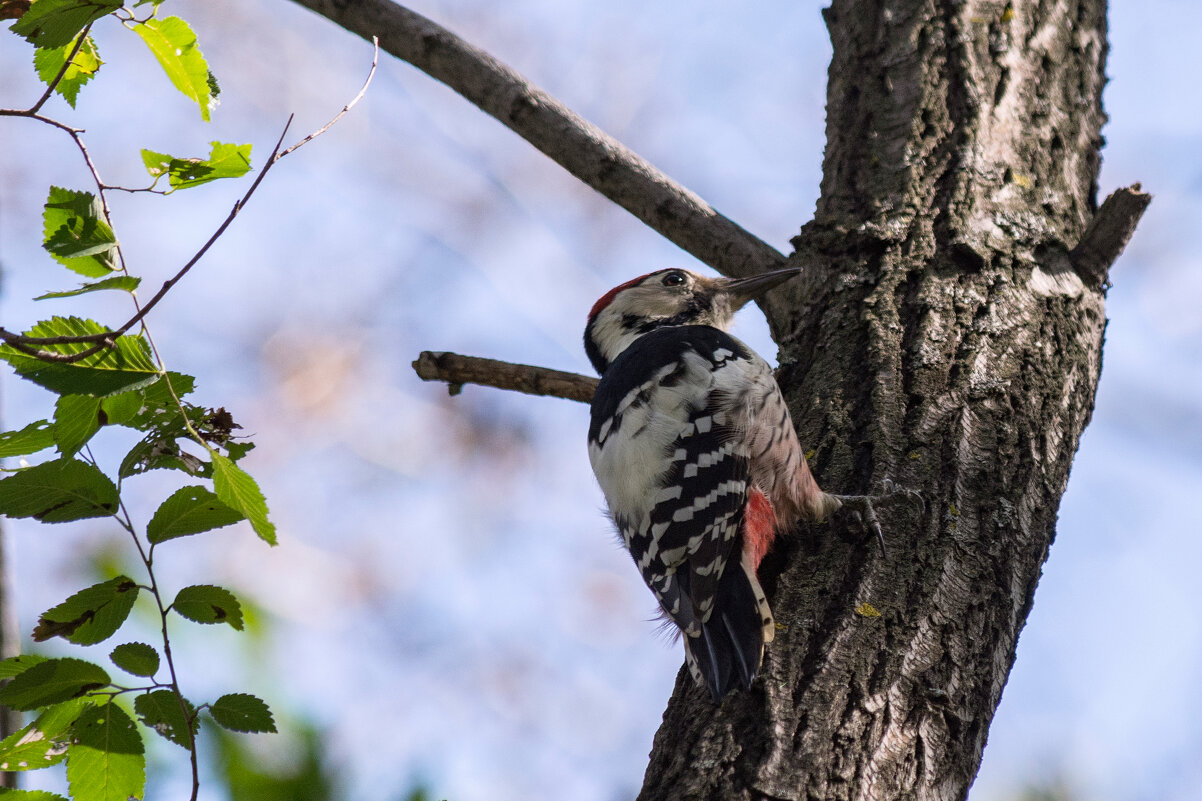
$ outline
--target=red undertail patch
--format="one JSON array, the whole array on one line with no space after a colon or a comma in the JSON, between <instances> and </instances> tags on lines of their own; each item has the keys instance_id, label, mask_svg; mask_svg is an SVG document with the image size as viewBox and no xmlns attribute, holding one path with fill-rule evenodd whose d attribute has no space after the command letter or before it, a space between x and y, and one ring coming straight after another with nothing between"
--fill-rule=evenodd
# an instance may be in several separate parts
<instances>
[{"instance_id":1,"label":"red undertail patch","mask_svg":"<svg viewBox=\"0 0 1202 801\"><path fill-rule=\"evenodd\" d=\"M753 488L749 494L743 517L743 548L747 553L752 567L758 572L759 565L769 549L775 536L777 520L776 515L770 500L762 491Z\"/></svg>"}]
</instances>

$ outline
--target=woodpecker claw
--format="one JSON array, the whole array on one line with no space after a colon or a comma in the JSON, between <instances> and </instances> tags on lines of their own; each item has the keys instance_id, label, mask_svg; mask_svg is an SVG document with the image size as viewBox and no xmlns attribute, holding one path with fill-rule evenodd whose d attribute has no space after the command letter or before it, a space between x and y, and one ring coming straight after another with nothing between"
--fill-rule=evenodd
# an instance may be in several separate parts
<instances>
[{"instance_id":1,"label":"woodpecker claw","mask_svg":"<svg viewBox=\"0 0 1202 801\"><path fill-rule=\"evenodd\" d=\"M927 507L920 493L914 490L899 487L890 479L886 478L881 481L882 493L873 495L833 495L849 512L852 519L864 530L874 534L879 544L882 556L888 557L885 540L875 509L874 502L887 504L896 499L918 500L923 513Z\"/></svg>"}]
</instances>

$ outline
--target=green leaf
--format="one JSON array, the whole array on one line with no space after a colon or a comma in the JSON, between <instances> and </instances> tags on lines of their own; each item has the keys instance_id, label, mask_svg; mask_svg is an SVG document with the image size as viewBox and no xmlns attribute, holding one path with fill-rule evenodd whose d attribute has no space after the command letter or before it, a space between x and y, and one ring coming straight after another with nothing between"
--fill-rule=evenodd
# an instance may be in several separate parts
<instances>
[{"instance_id":1,"label":"green leaf","mask_svg":"<svg viewBox=\"0 0 1202 801\"><path fill-rule=\"evenodd\" d=\"M197 457L179 448L174 437L163 437L157 432L153 432L133 446L120 465L118 473L122 479L155 469L178 469L192 476L206 477L209 472L207 464Z\"/></svg>"},{"instance_id":2,"label":"green leaf","mask_svg":"<svg viewBox=\"0 0 1202 801\"><path fill-rule=\"evenodd\" d=\"M216 104L216 97L209 80L209 70L204 57L197 45L195 33L183 19L176 17L168 17L164 19L152 19L134 28L151 50L174 85L186 96L198 104L203 121L209 121L211 108Z\"/></svg>"},{"instance_id":3,"label":"green leaf","mask_svg":"<svg viewBox=\"0 0 1202 801\"><path fill-rule=\"evenodd\" d=\"M73 728L74 738L67 755L67 777L72 798L76 801L126 801L130 798L142 799L145 787L145 768L144 745L135 725L126 712L113 702L102 707L92 706L85 710Z\"/></svg>"},{"instance_id":4,"label":"green leaf","mask_svg":"<svg viewBox=\"0 0 1202 801\"><path fill-rule=\"evenodd\" d=\"M121 644L115 647L110 654L111 659L117 667L135 676L152 677L157 671L160 664L160 657L154 648L144 643L135 642Z\"/></svg>"},{"instance_id":5,"label":"green leaf","mask_svg":"<svg viewBox=\"0 0 1202 801\"><path fill-rule=\"evenodd\" d=\"M0 690L0 702L16 710L30 710L69 700L87 691L108 685L110 681L109 675L98 665L75 658L46 659L22 672Z\"/></svg>"},{"instance_id":6,"label":"green leaf","mask_svg":"<svg viewBox=\"0 0 1202 801\"><path fill-rule=\"evenodd\" d=\"M177 491L161 504L146 528L150 543L157 543L226 526L244 519L244 515L221 502L217 496L200 486L185 486Z\"/></svg>"},{"instance_id":7,"label":"green leaf","mask_svg":"<svg viewBox=\"0 0 1202 801\"><path fill-rule=\"evenodd\" d=\"M70 735L70 728L88 704L88 700L80 698L67 701L48 707L36 720L15 732L0 742L0 771L32 770L48 767L60 762L65 758Z\"/></svg>"},{"instance_id":8,"label":"green leaf","mask_svg":"<svg viewBox=\"0 0 1202 801\"><path fill-rule=\"evenodd\" d=\"M28 669L34 665L47 661L47 658L34 654L24 654L12 657L0 661L0 679L13 678Z\"/></svg>"},{"instance_id":9,"label":"green leaf","mask_svg":"<svg viewBox=\"0 0 1202 801\"><path fill-rule=\"evenodd\" d=\"M172 604L172 608L184 617L195 622L206 624L227 623L237 630L243 630L243 618L240 604L232 593L220 587L209 585L193 585L181 589Z\"/></svg>"},{"instance_id":10,"label":"green leaf","mask_svg":"<svg viewBox=\"0 0 1202 801\"><path fill-rule=\"evenodd\" d=\"M101 401L89 395L62 395L56 403L54 434L60 453L66 457L74 456L91 438L99 430L100 424L99 416Z\"/></svg>"},{"instance_id":11,"label":"green leaf","mask_svg":"<svg viewBox=\"0 0 1202 801\"><path fill-rule=\"evenodd\" d=\"M242 513L248 519L257 535L272 546L276 544L275 526L268 520L268 511L265 498L253 478L228 458L219 454L214 454L212 462L214 486L217 496L228 506Z\"/></svg>"},{"instance_id":12,"label":"green leaf","mask_svg":"<svg viewBox=\"0 0 1202 801\"><path fill-rule=\"evenodd\" d=\"M0 357L10 363L19 375L58 394L84 394L103 397L144 387L157 381L161 376L153 361L149 346L142 337L125 335L117 338L113 347L103 349L79 361L70 363L48 362L22 353L7 345L0 346ZM53 317L34 326L24 335L35 337L80 336L104 333L109 330L94 321L73 317ZM90 342L38 346L47 352L66 355L77 354L92 348Z\"/></svg>"},{"instance_id":13,"label":"green leaf","mask_svg":"<svg viewBox=\"0 0 1202 801\"><path fill-rule=\"evenodd\" d=\"M121 7L121 0L34 0L30 7L12 27L12 31L22 36L36 46L50 48L62 46L70 43L87 24Z\"/></svg>"},{"instance_id":14,"label":"green leaf","mask_svg":"<svg viewBox=\"0 0 1202 801\"><path fill-rule=\"evenodd\" d=\"M117 239L105 216L103 206L98 198L91 193L73 191L52 185L43 213L44 248L59 262L68 268L87 277L98 278L107 276L117 267L116 256Z\"/></svg>"},{"instance_id":15,"label":"green leaf","mask_svg":"<svg viewBox=\"0 0 1202 801\"><path fill-rule=\"evenodd\" d=\"M225 728L233 731L257 733L267 732L272 733L277 731L272 715L266 703L253 695L242 693L222 695L210 706L209 711L215 721Z\"/></svg>"},{"instance_id":16,"label":"green leaf","mask_svg":"<svg viewBox=\"0 0 1202 801\"><path fill-rule=\"evenodd\" d=\"M143 407L143 393L136 391L131 391L109 396L101 401L101 421L103 425L121 425L131 422Z\"/></svg>"},{"instance_id":17,"label":"green leaf","mask_svg":"<svg viewBox=\"0 0 1202 801\"><path fill-rule=\"evenodd\" d=\"M127 618L140 590L133 580L125 576L119 576L109 580L89 587L76 593L62 603L44 613L33 631L33 639L39 643L58 635L78 645L91 645L102 641L113 635Z\"/></svg>"},{"instance_id":18,"label":"green leaf","mask_svg":"<svg viewBox=\"0 0 1202 801\"><path fill-rule=\"evenodd\" d=\"M80 46L60 80L55 86L55 91L59 94L74 108L78 92L96 73L104 62L100 58L95 42L89 35ZM42 47L35 50L34 65L40 79L49 86L62 69L68 54L73 48L78 37L74 37L72 41L60 47Z\"/></svg>"},{"instance_id":19,"label":"green leaf","mask_svg":"<svg viewBox=\"0 0 1202 801\"><path fill-rule=\"evenodd\" d=\"M186 719L179 698L172 690L160 689L138 696L134 703L135 710L143 723L171 742L188 749L191 745L188 735L188 719L191 720L193 739L198 731L198 718L195 714L195 707L185 699L188 714Z\"/></svg>"},{"instance_id":20,"label":"green leaf","mask_svg":"<svg viewBox=\"0 0 1202 801\"><path fill-rule=\"evenodd\" d=\"M53 424L45 420L40 420L26 426L18 431L13 431L0 433L0 458L33 454L55 444L55 433Z\"/></svg>"},{"instance_id":21,"label":"green leaf","mask_svg":"<svg viewBox=\"0 0 1202 801\"><path fill-rule=\"evenodd\" d=\"M119 500L118 491L111 481L94 466L80 461L64 458L23 469L11 476L0 481L0 513L15 518L31 517L45 523L56 523L112 515L117 511Z\"/></svg>"},{"instance_id":22,"label":"green leaf","mask_svg":"<svg viewBox=\"0 0 1202 801\"><path fill-rule=\"evenodd\" d=\"M240 177L250 170L251 144L240 145L230 144L213 141L209 159L189 158L180 158L148 150L142 150L142 158L149 174L156 179L166 173L172 190L195 187L218 179Z\"/></svg>"},{"instance_id":23,"label":"green leaf","mask_svg":"<svg viewBox=\"0 0 1202 801\"><path fill-rule=\"evenodd\" d=\"M122 290L132 292L140 284L141 278L125 275L116 275L94 282L84 284L75 289L55 292L48 292L34 298L35 301L71 297L100 290Z\"/></svg>"}]
</instances>

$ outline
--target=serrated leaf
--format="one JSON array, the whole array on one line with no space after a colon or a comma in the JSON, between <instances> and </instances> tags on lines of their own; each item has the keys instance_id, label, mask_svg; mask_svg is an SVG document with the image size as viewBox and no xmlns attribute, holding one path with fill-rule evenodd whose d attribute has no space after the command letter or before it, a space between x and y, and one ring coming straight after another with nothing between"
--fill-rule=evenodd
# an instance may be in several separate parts
<instances>
[{"instance_id":1,"label":"serrated leaf","mask_svg":"<svg viewBox=\"0 0 1202 801\"><path fill-rule=\"evenodd\" d=\"M136 25L134 29L151 50L174 85L186 96L198 104L203 120L208 122L215 97L209 82L209 70L204 57L197 45L196 36L186 21L177 17L168 17L163 19L151 19L143 24Z\"/></svg>"},{"instance_id":2,"label":"serrated leaf","mask_svg":"<svg viewBox=\"0 0 1202 801\"><path fill-rule=\"evenodd\" d=\"M209 472L207 463L180 448L173 437L163 437L157 432L153 432L145 438L134 445L123 460L118 473L122 479L155 469L176 469L196 477L207 477Z\"/></svg>"},{"instance_id":3,"label":"serrated leaf","mask_svg":"<svg viewBox=\"0 0 1202 801\"><path fill-rule=\"evenodd\" d=\"M73 658L46 659L22 672L0 690L0 702L16 710L30 710L69 700L87 691L108 685L111 679L104 669L90 662Z\"/></svg>"},{"instance_id":4,"label":"serrated leaf","mask_svg":"<svg viewBox=\"0 0 1202 801\"><path fill-rule=\"evenodd\" d=\"M133 580L125 576L119 576L109 580L89 587L76 593L63 602L43 614L33 632L33 640L40 642L55 636L60 636L75 644L88 645L103 641L114 634L127 618L140 590Z\"/></svg>"},{"instance_id":5,"label":"serrated leaf","mask_svg":"<svg viewBox=\"0 0 1202 801\"><path fill-rule=\"evenodd\" d=\"M214 454L212 459L214 488L218 497L228 506L242 513L248 519L257 535L272 546L276 544L275 528L268 518L268 511L265 498L253 478L228 458L219 454Z\"/></svg>"},{"instance_id":6,"label":"serrated leaf","mask_svg":"<svg viewBox=\"0 0 1202 801\"><path fill-rule=\"evenodd\" d=\"M149 346L142 337L126 335L117 338L113 347L103 349L79 361L71 363L48 362L19 352L7 345L0 346L0 357L10 363L19 375L57 394L84 394L103 397L144 387L157 381L161 376L153 361ZM31 337L80 336L104 333L109 330L95 321L73 317L54 317L36 325L24 334ZM80 353L91 348L92 343L69 343L38 346L50 353L69 355Z\"/></svg>"},{"instance_id":7,"label":"serrated leaf","mask_svg":"<svg viewBox=\"0 0 1202 801\"><path fill-rule=\"evenodd\" d=\"M185 748L189 748L188 722L181 707L180 698L170 690L163 689L153 691L137 697L134 703L135 710L143 723L160 735L172 742ZM191 720L193 739L198 731L198 718L195 714L195 707L185 699L188 715Z\"/></svg>"},{"instance_id":8,"label":"serrated leaf","mask_svg":"<svg viewBox=\"0 0 1202 801\"><path fill-rule=\"evenodd\" d=\"M82 43L59 81L55 86L55 91L60 95L74 108L79 91L96 73L104 62L100 59L97 46L89 35ZM65 64L67 56L74 47L78 37L73 37L72 41L60 47L40 47L35 51L34 64L39 77L43 83L49 85L60 72Z\"/></svg>"},{"instance_id":9,"label":"serrated leaf","mask_svg":"<svg viewBox=\"0 0 1202 801\"><path fill-rule=\"evenodd\" d=\"M142 158L149 174L155 178L166 175L173 190L199 186L218 179L240 177L250 170L251 144L237 145L213 141L209 159L189 158L180 158L148 150L142 150Z\"/></svg>"},{"instance_id":10,"label":"serrated leaf","mask_svg":"<svg viewBox=\"0 0 1202 801\"><path fill-rule=\"evenodd\" d=\"M82 285L76 289L56 292L48 292L34 298L35 301L78 296L87 293L106 290L120 290L133 292L140 283L141 279L137 277L125 275L118 275Z\"/></svg>"},{"instance_id":11,"label":"serrated leaf","mask_svg":"<svg viewBox=\"0 0 1202 801\"><path fill-rule=\"evenodd\" d=\"M87 277L98 278L107 276L117 267L116 256L117 239L104 213L103 205L93 193L72 191L52 185L43 213L44 248L60 263L68 268Z\"/></svg>"},{"instance_id":12,"label":"serrated leaf","mask_svg":"<svg viewBox=\"0 0 1202 801\"><path fill-rule=\"evenodd\" d=\"M148 540L152 543L158 543L174 538L195 534L229 525L244 519L244 515L221 502L215 494L200 486L185 486L174 493L160 505L147 527Z\"/></svg>"},{"instance_id":13,"label":"serrated leaf","mask_svg":"<svg viewBox=\"0 0 1202 801\"><path fill-rule=\"evenodd\" d=\"M91 438L99 430L100 424L99 414L101 401L89 395L64 395L59 397L56 403L54 434L60 453L66 457L74 456Z\"/></svg>"},{"instance_id":14,"label":"serrated leaf","mask_svg":"<svg viewBox=\"0 0 1202 801\"><path fill-rule=\"evenodd\" d=\"M24 654L0 660L0 679L11 678L18 675L34 665L47 661L47 658L34 654Z\"/></svg>"},{"instance_id":15,"label":"serrated leaf","mask_svg":"<svg viewBox=\"0 0 1202 801\"><path fill-rule=\"evenodd\" d=\"M38 47L52 48L65 45L72 41L87 24L121 7L121 0L33 0L30 7L10 29Z\"/></svg>"},{"instance_id":16,"label":"serrated leaf","mask_svg":"<svg viewBox=\"0 0 1202 801\"><path fill-rule=\"evenodd\" d=\"M31 517L45 523L56 523L112 515L118 508L119 496L116 488L108 478L94 466L80 461L64 458L26 468L0 481L0 514L15 518Z\"/></svg>"},{"instance_id":17,"label":"serrated leaf","mask_svg":"<svg viewBox=\"0 0 1202 801\"><path fill-rule=\"evenodd\" d=\"M0 771L30 770L48 767L59 763L65 758L70 735L70 727L77 720L88 703L87 699L73 699L49 707L34 721L0 741Z\"/></svg>"},{"instance_id":18,"label":"serrated leaf","mask_svg":"<svg viewBox=\"0 0 1202 801\"><path fill-rule=\"evenodd\" d=\"M145 787L145 762L143 742L132 719L114 702L101 707L92 706L85 710L73 728L74 738L67 752L67 777L72 798L76 801L126 801L130 798L142 798Z\"/></svg>"},{"instance_id":19,"label":"serrated leaf","mask_svg":"<svg viewBox=\"0 0 1202 801\"><path fill-rule=\"evenodd\" d=\"M266 703L255 696L243 693L234 693L221 696L208 709L215 721L225 728L233 731L255 733L272 733L277 731L272 715Z\"/></svg>"},{"instance_id":20,"label":"serrated leaf","mask_svg":"<svg viewBox=\"0 0 1202 801\"><path fill-rule=\"evenodd\" d=\"M243 620L241 606L233 594L223 588L211 585L193 585L181 589L172 604L172 608L184 617L199 623L208 624L227 623L238 631L243 629Z\"/></svg>"},{"instance_id":21,"label":"serrated leaf","mask_svg":"<svg viewBox=\"0 0 1202 801\"><path fill-rule=\"evenodd\" d=\"M160 658L155 648L143 643L135 642L122 644L115 647L110 654L110 659L121 669L133 675L147 677L152 677L158 670L160 663Z\"/></svg>"},{"instance_id":22,"label":"serrated leaf","mask_svg":"<svg viewBox=\"0 0 1202 801\"><path fill-rule=\"evenodd\" d=\"M53 424L45 420L39 420L26 426L20 430L0 433L0 458L33 454L55 444L55 434Z\"/></svg>"}]
</instances>

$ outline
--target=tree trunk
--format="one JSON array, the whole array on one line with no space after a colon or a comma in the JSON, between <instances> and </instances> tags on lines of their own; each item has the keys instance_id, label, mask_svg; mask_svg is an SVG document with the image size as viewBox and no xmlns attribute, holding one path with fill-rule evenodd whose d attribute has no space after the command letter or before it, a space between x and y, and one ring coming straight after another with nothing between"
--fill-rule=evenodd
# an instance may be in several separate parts
<instances>
[{"instance_id":1,"label":"tree trunk","mask_svg":"<svg viewBox=\"0 0 1202 801\"><path fill-rule=\"evenodd\" d=\"M835 48L829 76L824 180L815 218L796 239L791 263L807 268L790 306L772 307L770 323L781 348L779 377L819 482L834 493L868 492L887 479L921 493L926 508L896 502L879 511L889 550L885 556L844 517L782 537L762 569L781 631L767 653L763 681L715 707L682 671L655 742L640 799L961 799L973 780L1054 531L1058 507L1081 432L1090 417L1100 371L1106 270L1121 249L1078 244L1094 216L1107 27L1104 0L966 0L836 0L825 15Z\"/></svg>"}]
</instances>

